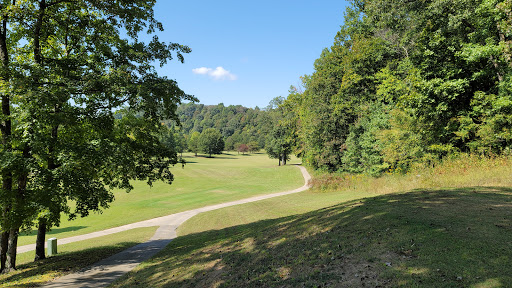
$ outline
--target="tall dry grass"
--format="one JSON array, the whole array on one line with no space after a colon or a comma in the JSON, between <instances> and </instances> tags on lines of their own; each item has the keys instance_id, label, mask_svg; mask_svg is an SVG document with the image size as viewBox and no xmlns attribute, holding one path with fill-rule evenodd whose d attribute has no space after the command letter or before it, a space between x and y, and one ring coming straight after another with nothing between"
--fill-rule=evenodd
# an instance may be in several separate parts
<instances>
[{"instance_id":1,"label":"tall dry grass","mask_svg":"<svg viewBox=\"0 0 512 288\"><path fill-rule=\"evenodd\" d=\"M376 178L368 175L336 174L326 174L318 172L314 175L312 183L313 187L316 191L345 191L356 190L363 193L368 192L380 194L384 194L409 191L417 189L430 189L449 188L472 187L512 187L512 156L506 156L484 157L472 154L459 154L428 167L424 166L418 166L412 169L407 174L393 173L388 173Z\"/></svg>"}]
</instances>

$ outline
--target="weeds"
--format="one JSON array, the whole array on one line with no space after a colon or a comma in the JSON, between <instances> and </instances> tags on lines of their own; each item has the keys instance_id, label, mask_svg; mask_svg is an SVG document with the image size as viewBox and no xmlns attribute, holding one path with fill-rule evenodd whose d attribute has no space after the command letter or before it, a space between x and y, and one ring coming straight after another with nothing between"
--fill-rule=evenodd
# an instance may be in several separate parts
<instances>
[{"instance_id":1,"label":"weeds","mask_svg":"<svg viewBox=\"0 0 512 288\"><path fill-rule=\"evenodd\" d=\"M440 162L426 166L418 166L414 167L408 172L404 174L398 173L386 173L380 177L376 177L360 174L355 175L351 174L316 174L312 182L315 191L340 191L355 190L359 191L363 194L369 192L381 194L393 193L418 189L433 189L449 187L484 186L494 186L503 187L512 186L512 178L508 176L512 174L512 156L504 156L484 157L479 155L469 154L460 154Z\"/></svg>"}]
</instances>

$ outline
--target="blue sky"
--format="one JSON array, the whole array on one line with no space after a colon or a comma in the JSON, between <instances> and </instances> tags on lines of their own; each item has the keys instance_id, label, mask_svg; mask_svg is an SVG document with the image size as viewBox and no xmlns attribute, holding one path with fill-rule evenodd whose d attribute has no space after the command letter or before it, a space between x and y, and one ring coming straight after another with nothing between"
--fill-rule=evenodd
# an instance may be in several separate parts
<instances>
[{"instance_id":1,"label":"blue sky","mask_svg":"<svg viewBox=\"0 0 512 288\"><path fill-rule=\"evenodd\" d=\"M187 45L192 49L191 53L185 55L185 63L174 60L159 70L160 74L176 80L181 88L187 93L196 96L202 104L242 105L248 107L264 107L276 96L287 96L290 85L297 85L300 81L299 76L313 73L313 64L323 49L332 45L335 35L343 21L343 17L348 1L321 0L311 1L268 0L252 1L197 1L193 0L183 1L158 0L155 9L155 17L164 24L165 31L158 33L160 40Z\"/></svg>"}]
</instances>

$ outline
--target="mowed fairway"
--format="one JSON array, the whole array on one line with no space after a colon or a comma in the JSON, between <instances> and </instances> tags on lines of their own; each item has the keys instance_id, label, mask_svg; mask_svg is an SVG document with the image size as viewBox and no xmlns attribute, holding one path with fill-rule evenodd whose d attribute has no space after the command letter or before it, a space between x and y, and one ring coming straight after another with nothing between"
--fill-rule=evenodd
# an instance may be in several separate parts
<instances>
[{"instance_id":1,"label":"mowed fairway","mask_svg":"<svg viewBox=\"0 0 512 288\"><path fill-rule=\"evenodd\" d=\"M61 225L48 233L48 238L52 237L63 238L93 232L192 209L214 204L226 202L258 195L290 190L302 186L304 181L299 170L292 165L278 167L277 160L270 159L263 153L244 155L230 153L216 156L214 158L196 157L191 154L183 154L187 163L183 169L179 164L172 169L176 180L170 185L160 182L154 183L152 188L144 182L133 183L134 188L129 194L122 191L115 191L115 200L109 209L104 210L102 214L94 213L87 217L74 220L70 222L64 218ZM22 235L19 240L19 245L31 244L35 242L35 231L27 235ZM296 159L292 159L291 164L299 163Z\"/></svg>"}]
</instances>

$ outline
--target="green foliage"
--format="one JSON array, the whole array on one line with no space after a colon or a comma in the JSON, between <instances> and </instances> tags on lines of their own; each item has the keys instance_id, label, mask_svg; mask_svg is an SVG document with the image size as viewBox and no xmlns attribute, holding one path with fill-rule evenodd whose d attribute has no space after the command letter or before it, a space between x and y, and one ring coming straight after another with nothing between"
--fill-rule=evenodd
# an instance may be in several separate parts
<instances>
[{"instance_id":1,"label":"green foliage","mask_svg":"<svg viewBox=\"0 0 512 288\"><path fill-rule=\"evenodd\" d=\"M390 163L384 162L383 151L383 144L379 136L380 131L389 127L389 115L384 107L379 103L375 103L367 108L368 112L361 118L350 128L350 132L347 138L345 149L342 160L343 164L343 170L352 173L363 173L376 176L390 168Z\"/></svg>"},{"instance_id":2,"label":"green foliage","mask_svg":"<svg viewBox=\"0 0 512 288\"><path fill-rule=\"evenodd\" d=\"M199 140L201 133L195 131L189 136L188 145L188 150L193 153L197 156L197 154L200 150L199 145Z\"/></svg>"},{"instance_id":3,"label":"green foliage","mask_svg":"<svg viewBox=\"0 0 512 288\"><path fill-rule=\"evenodd\" d=\"M214 154L221 154L224 148L224 141L222 135L219 131L214 128L208 128L201 133L198 140L198 147L200 151L207 154L211 157L213 153Z\"/></svg>"},{"instance_id":4,"label":"green foliage","mask_svg":"<svg viewBox=\"0 0 512 288\"><path fill-rule=\"evenodd\" d=\"M180 105L177 109L177 114L179 118L180 131L185 135L190 135L195 131L200 133L206 129L210 128L214 128L220 131L225 142L225 150L230 151L236 150L235 144L241 144L258 143L258 147L264 147L267 136L272 128L271 123L275 111L271 110L261 110L258 108L247 108L240 105L234 106L235 105L225 106L222 103L217 105L209 105L190 103ZM177 122L169 120L165 122L169 126L174 126Z\"/></svg>"},{"instance_id":5,"label":"green foliage","mask_svg":"<svg viewBox=\"0 0 512 288\"><path fill-rule=\"evenodd\" d=\"M291 143L289 139L289 135L291 131L280 125L277 125L272 131L269 136L265 147L267 154L270 158L279 160L279 165L283 164L286 165L287 160L289 160L292 152L292 148Z\"/></svg>"},{"instance_id":6,"label":"green foliage","mask_svg":"<svg viewBox=\"0 0 512 288\"><path fill-rule=\"evenodd\" d=\"M35 218L44 218L50 226L59 225L61 211L72 218L107 208L114 198L111 189L116 188L131 190L130 180L145 180L150 186L155 180L174 181L170 167L179 161L169 135L166 144L160 142L161 122L165 119L177 119L176 112L178 104L184 100L197 100L182 91L175 81L158 75L154 64L163 65L175 57L183 63L183 54L191 52L190 48L176 43L163 43L154 32L163 31L162 25L153 16L154 1L10 1L0 5L0 64L0 76L2 108L0 119L1 142L0 147L0 174L2 185L0 192L0 224L2 233L7 230L14 241L19 229L33 227ZM154 35L147 43L139 40L140 33Z\"/></svg>"},{"instance_id":7,"label":"green foliage","mask_svg":"<svg viewBox=\"0 0 512 288\"><path fill-rule=\"evenodd\" d=\"M511 57L512 29L512 5L510 0L471 0L397 1L377 0L373 1L354 1L345 14L345 23L337 34L332 47L324 50L315 63L314 74L303 77L304 91L291 91L287 100L280 104L292 125L287 124L293 131L295 152L303 158L304 162L314 168L329 171L345 171L377 175L389 169L393 171L406 171L416 163L426 163L460 152L472 152L491 155L510 150L512 135L509 127L512 123L512 64Z\"/></svg>"},{"instance_id":8,"label":"green foliage","mask_svg":"<svg viewBox=\"0 0 512 288\"><path fill-rule=\"evenodd\" d=\"M254 141L252 141L247 144L249 151L255 153L253 152L257 152L261 149L258 142Z\"/></svg>"}]
</instances>

